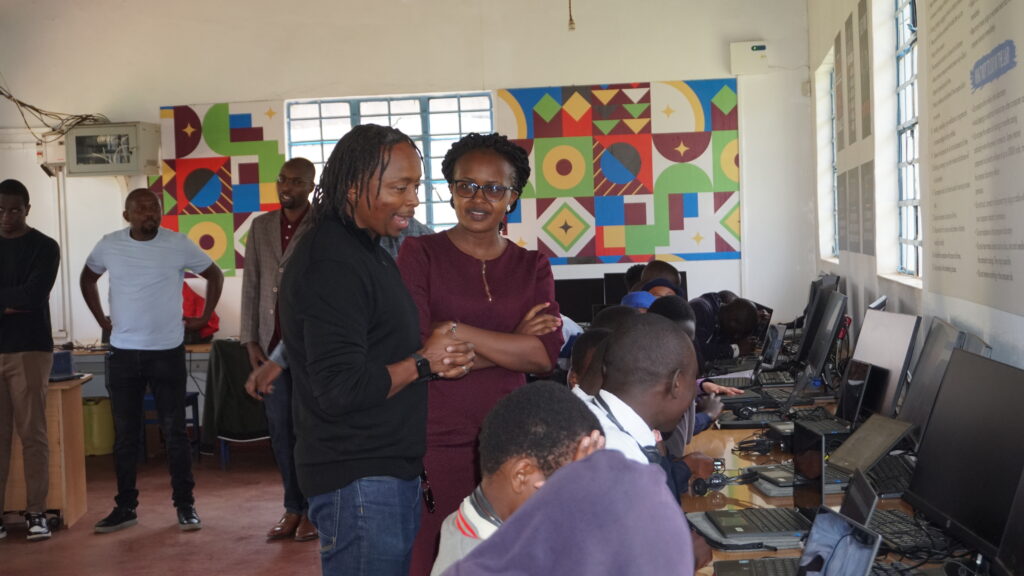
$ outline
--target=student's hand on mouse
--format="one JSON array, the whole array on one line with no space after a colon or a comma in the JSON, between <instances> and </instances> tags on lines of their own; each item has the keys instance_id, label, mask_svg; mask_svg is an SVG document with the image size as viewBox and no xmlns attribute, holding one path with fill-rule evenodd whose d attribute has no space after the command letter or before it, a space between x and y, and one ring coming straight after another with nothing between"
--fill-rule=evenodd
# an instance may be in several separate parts
<instances>
[{"instance_id":1,"label":"student's hand on mouse","mask_svg":"<svg viewBox=\"0 0 1024 576\"><path fill-rule=\"evenodd\" d=\"M714 471L714 460L710 457L700 452L693 452L681 458L690 470L693 478L699 477L707 479Z\"/></svg>"},{"instance_id":2,"label":"student's hand on mouse","mask_svg":"<svg viewBox=\"0 0 1024 576\"><path fill-rule=\"evenodd\" d=\"M714 393L711 394L701 399L702 404L701 411L705 413L713 420L717 420L724 407L724 402Z\"/></svg>"},{"instance_id":3,"label":"student's hand on mouse","mask_svg":"<svg viewBox=\"0 0 1024 576\"><path fill-rule=\"evenodd\" d=\"M743 390L732 387L721 386L710 380L704 380L700 386L706 394L715 394L721 396L731 396L743 394Z\"/></svg>"},{"instance_id":4,"label":"student's hand on mouse","mask_svg":"<svg viewBox=\"0 0 1024 576\"><path fill-rule=\"evenodd\" d=\"M518 334L537 336L545 335L559 329L561 325L561 317L541 312L550 306L550 302L545 302L532 307L520 321L514 332Z\"/></svg>"}]
</instances>

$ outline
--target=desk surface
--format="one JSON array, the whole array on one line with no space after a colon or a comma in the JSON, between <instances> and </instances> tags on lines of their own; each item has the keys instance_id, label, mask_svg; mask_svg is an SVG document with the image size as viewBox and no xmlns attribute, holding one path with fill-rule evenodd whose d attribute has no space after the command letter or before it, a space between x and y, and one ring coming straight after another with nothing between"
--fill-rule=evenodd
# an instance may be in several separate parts
<instances>
[{"instance_id":1,"label":"desk surface","mask_svg":"<svg viewBox=\"0 0 1024 576\"><path fill-rule=\"evenodd\" d=\"M186 345L185 349L187 353L209 353L211 349L212 343L204 343L200 344L194 344ZM76 348L72 351L74 356L104 355L107 349Z\"/></svg>"},{"instance_id":2,"label":"desk surface","mask_svg":"<svg viewBox=\"0 0 1024 576\"><path fill-rule=\"evenodd\" d=\"M79 374L77 378L56 382L50 382L48 385L48 390L58 390L56 391L68 390L78 386L81 386L87 382L91 381L93 378L93 374Z\"/></svg>"}]
</instances>

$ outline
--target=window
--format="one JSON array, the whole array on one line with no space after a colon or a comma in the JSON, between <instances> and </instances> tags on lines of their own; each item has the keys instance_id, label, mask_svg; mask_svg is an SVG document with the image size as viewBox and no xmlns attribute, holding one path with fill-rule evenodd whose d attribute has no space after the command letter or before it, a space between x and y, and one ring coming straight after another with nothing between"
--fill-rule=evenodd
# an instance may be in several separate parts
<instances>
[{"instance_id":1,"label":"window","mask_svg":"<svg viewBox=\"0 0 1024 576\"><path fill-rule=\"evenodd\" d=\"M354 126L365 124L391 125L410 136L420 148L424 158L424 177L429 197L417 207L416 218L438 232L456 224L456 215L449 204L450 194L441 171L443 157L455 141L470 132L488 133L492 131L491 97L489 93L462 94L292 101L287 104L288 157L306 157L317 167L317 179L338 140Z\"/></svg>"},{"instance_id":2,"label":"window","mask_svg":"<svg viewBox=\"0 0 1024 576\"><path fill-rule=\"evenodd\" d=\"M915 0L895 0L897 94L898 186L899 254L899 272L919 277L922 261L922 234L920 204L920 176L918 158L918 120L916 7Z\"/></svg>"},{"instance_id":3,"label":"window","mask_svg":"<svg viewBox=\"0 0 1024 576\"><path fill-rule=\"evenodd\" d=\"M829 123L831 134L830 142L831 162L831 181L832 209L831 213L832 223L832 240L831 255L837 258L839 254L839 213L838 180L836 127L836 98L835 70L833 67L829 72Z\"/></svg>"}]
</instances>

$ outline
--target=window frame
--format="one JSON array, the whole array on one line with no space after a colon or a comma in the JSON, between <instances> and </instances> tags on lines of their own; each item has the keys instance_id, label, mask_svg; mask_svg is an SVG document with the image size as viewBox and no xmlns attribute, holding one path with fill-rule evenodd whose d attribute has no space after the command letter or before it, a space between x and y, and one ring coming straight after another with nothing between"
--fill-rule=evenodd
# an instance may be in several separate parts
<instances>
[{"instance_id":1,"label":"window frame","mask_svg":"<svg viewBox=\"0 0 1024 576\"><path fill-rule=\"evenodd\" d=\"M898 186L897 209L899 257L897 271L901 274L920 278L923 256L923 229L921 223L920 193L921 189L919 157L920 144L919 135L918 60L918 37L915 25L916 0L894 0L895 14L894 20L896 29L895 55L897 120L896 125L897 153L897 182Z\"/></svg>"}]
</instances>

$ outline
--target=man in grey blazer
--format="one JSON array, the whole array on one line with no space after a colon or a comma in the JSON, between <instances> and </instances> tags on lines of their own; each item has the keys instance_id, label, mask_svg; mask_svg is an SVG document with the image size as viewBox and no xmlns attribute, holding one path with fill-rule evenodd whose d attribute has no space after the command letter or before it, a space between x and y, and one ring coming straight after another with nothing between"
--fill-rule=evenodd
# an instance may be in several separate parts
<instances>
[{"instance_id":1,"label":"man in grey blazer","mask_svg":"<svg viewBox=\"0 0 1024 576\"><path fill-rule=\"evenodd\" d=\"M285 264L301 237L312 225L312 219L308 214L310 205L309 196L314 187L315 169L313 164L305 158L293 158L282 166L277 181L277 191L281 209L261 215L253 221L246 244L243 278L241 319L241 340L247 350L253 370L268 361L267 355L280 341L281 335L278 311L278 293ZM275 394L267 396L264 401L272 447L283 481L285 514L265 535L270 540L293 538L298 541L315 540L318 532L306 516L307 502L298 485L293 456L295 441L291 409L291 374L285 369L275 381Z\"/></svg>"}]
</instances>

